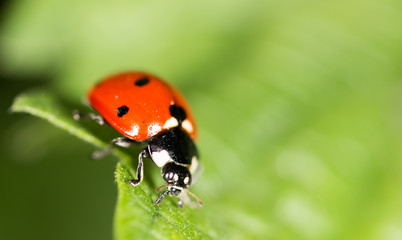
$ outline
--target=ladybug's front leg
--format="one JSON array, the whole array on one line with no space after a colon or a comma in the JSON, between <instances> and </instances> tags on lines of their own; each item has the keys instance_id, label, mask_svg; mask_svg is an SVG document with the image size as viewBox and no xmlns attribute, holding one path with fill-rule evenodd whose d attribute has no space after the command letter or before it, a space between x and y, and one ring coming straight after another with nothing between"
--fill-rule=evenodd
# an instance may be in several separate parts
<instances>
[{"instance_id":1,"label":"ladybug's front leg","mask_svg":"<svg viewBox=\"0 0 402 240\"><path fill-rule=\"evenodd\" d=\"M139 155L139 160L137 168L137 179L136 179L129 181L130 184L134 186L137 186L143 179L143 158L148 157L149 155L146 147L145 149L143 149Z\"/></svg>"}]
</instances>

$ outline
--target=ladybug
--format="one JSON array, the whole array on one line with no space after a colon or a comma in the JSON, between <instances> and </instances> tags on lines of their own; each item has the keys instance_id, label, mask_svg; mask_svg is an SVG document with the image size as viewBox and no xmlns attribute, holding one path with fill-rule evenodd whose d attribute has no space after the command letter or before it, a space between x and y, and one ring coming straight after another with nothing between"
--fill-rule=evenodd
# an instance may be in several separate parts
<instances>
[{"instance_id":1,"label":"ladybug","mask_svg":"<svg viewBox=\"0 0 402 240\"><path fill-rule=\"evenodd\" d=\"M183 208L183 200L188 199L187 193L194 197L201 206L203 203L195 195L188 190L194 179L200 172L200 165L198 159L198 154L195 142L197 135L194 119L184 98L175 88L153 75L137 72L129 72L112 76L103 80L90 89L87 96L90 104L100 115L91 113L83 114L75 110L73 115L75 120L86 118L92 119L102 125L109 124L124 136L112 140L110 147L97 151L93 154L93 158L99 158L110 152L114 146L129 147L134 144L144 144L148 145L139 153L136 179L129 181L131 185L136 186L140 184L143 179L143 160L148 157L159 167L166 184L158 188L158 192L162 188L166 188L154 203L158 205L166 194L179 197L178 205Z\"/></svg>"}]
</instances>

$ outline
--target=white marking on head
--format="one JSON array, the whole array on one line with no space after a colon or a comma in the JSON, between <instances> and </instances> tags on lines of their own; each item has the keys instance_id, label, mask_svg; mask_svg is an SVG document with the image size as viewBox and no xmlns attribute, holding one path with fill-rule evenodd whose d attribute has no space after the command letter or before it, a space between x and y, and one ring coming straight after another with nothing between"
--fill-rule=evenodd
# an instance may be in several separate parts
<instances>
[{"instance_id":1,"label":"white marking on head","mask_svg":"<svg viewBox=\"0 0 402 240\"><path fill-rule=\"evenodd\" d=\"M165 129L166 129L172 128L178 126L178 122L176 118L172 117L168 119L165 123L163 127Z\"/></svg>"},{"instance_id":2,"label":"white marking on head","mask_svg":"<svg viewBox=\"0 0 402 240\"><path fill-rule=\"evenodd\" d=\"M173 180L176 181L180 180L179 179L179 178L178 174L174 174Z\"/></svg>"},{"instance_id":3,"label":"white marking on head","mask_svg":"<svg viewBox=\"0 0 402 240\"><path fill-rule=\"evenodd\" d=\"M182 126L187 132L192 133L194 131L192 123L187 119L182 122Z\"/></svg>"},{"instance_id":4,"label":"white marking on head","mask_svg":"<svg viewBox=\"0 0 402 240\"><path fill-rule=\"evenodd\" d=\"M168 162L172 161L172 160L169 154L166 150L164 150L157 152L153 152L152 155L152 159L158 167L162 167Z\"/></svg>"},{"instance_id":5,"label":"white marking on head","mask_svg":"<svg viewBox=\"0 0 402 240\"><path fill-rule=\"evenodd\" d=\"M189 170L192 175L193 175L196 170L197 170L199 166L199 162L196 156L194 156L193 155L192 160Z\"/></svg>"},{"instance_id":6,"label":"white marking on head","mask_svg":"<svg viewBox=\"0 0 402 240\"><path fill-rule=\"evenodd\" d=\"M187 184L188 184L189 180L189 179L188 175L184 180L184 183Z\"/></svg>"},{"instance_id":7,"label":"white marking on head","mask_svg":"<svg viewBox=\"0 0 402 240\"><path fill-rule=\"evenodd\" d=\"M157 124L152 124L154 125L150 125L148 128L148 136L150 137L158 133L162 130L162 127L161 126Z\"/></svg>"},{"instance_id":8,"label":"white marking on head","mask_svg":"<svg viewBox=\"0 0 402 240\"><path fill-rule=\"evenodd\" d=\"M128 133L128 135L133 136L134 136L138 135L139 131L139 127L136 125L132 127L132 128Z\"/></svg>"}]
</instances>

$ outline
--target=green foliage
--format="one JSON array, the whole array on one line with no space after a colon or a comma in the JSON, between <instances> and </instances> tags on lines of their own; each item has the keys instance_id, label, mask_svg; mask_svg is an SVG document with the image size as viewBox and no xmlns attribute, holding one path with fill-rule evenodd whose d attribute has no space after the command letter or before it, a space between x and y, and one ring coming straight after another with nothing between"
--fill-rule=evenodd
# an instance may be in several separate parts
<instances>
[{"instance_id":1,"label":"green foliage","mask_svg":"<svg viewBox=\"0 0 402 240\"><path fill-rule=\"evenodd\" d=\"M127 181L132 180L134 171L131 166L129 157L125 154L117 150L114 150L115 155L122 161L117 165L116 176L116 181L118 186L119 192L115 218L115 239L123 240L130 239L163 239L168 236L171 239L205 239L210 238L195 225L189 221L189 215L176 207L172 202L165 203L155 206L152 200L157 198L156 194L151 192L150 188L146 186L146 182L134 188ZM13 112L23 112L31 114L37 117L42 118L59 127L80 139L98 147L106 147L106 144L83 128L76 122L72 120L72 115L67 113L68 111L62 107L53 95L45 91L33 91L19 95L16 99L10 109Z\"/></svg>"},{"instance_id":2,"label":"green foliage","mask_svg":"<svg viewBox=\"0 0 402 240\"><path fill-rule=\"evenodd\" d=\"M107 145L77 124L72 117L72 112L62 108L59 102L55 99L53 95L48 92L44 91L37 90L26 93L21 94L17 97L15 99L10 109L13 112L19 112L28 113L40 118L44 119L81 139L98 147L104 147Z\"/></svg>"}]
</instances>

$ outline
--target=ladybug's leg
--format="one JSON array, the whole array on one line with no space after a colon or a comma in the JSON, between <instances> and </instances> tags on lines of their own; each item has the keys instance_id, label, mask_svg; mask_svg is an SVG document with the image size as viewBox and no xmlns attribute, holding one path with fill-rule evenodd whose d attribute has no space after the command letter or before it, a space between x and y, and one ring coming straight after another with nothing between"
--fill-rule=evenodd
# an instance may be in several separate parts
<instances>
[{"instance_id":1,"label":"ladybug's leg","mask_svg":"<svg viewBox=\"0 0 402 240\"><path fill-rule=\"evenodd\" d=\"M78 121L79 120L83 120L90 119L95 121L100 125L105 125L106 123L106 122L102 116L92 113L85 113L85 114L78 111L79 110L74 110L73 113L73 118Z\"/></svg>"},{"instance_id":2,"label":"ladybug's leg","mask_svg":"<svg viewBox=\"0 0 402 240\"><path fill-rule=\"evenodd\" d=\"M127 148L129 147L137 141L135 141L129 138L123 137L119 137L114 139L113 139L110 144L106 148L102 149L96 151L91 154L91 158L95 159L99 159L103 157L111 152L115 146L119 146Z\"/></svg>"},{"instance_id":3,"label":"ladybug's leg","mask_svg":"<svg viewBox=\"0 0 402 240\"><path fill-rule=\"evenodd\" d=\"M134 186L137 186L143 179L143 158L144 158L148 156L148 152L146 147L145 149L143 149L139 155L139 160L137 168L137 179L129 181L130 184Z\"/></svg>"},{"instance_id":4,"label":"ladybug's leg","mask_svg":"<svg viewBox=\"0 0 402 240\"><path fill-rule=\"evenodd\" d=\"M154 203L156 205L160 203L165 195L169 193L169 191L167 190L163 192L162 192L158 198Z\"/></svg>"}]
</instances>

